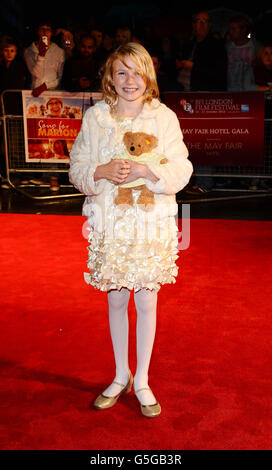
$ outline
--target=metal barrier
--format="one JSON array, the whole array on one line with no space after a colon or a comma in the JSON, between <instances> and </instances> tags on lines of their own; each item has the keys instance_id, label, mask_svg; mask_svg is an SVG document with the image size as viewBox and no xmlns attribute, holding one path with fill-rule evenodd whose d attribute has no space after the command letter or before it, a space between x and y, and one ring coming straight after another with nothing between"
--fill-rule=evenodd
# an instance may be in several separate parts
<instances>
[{"instance_id":1,"label":"metal barrier","mask_svg":"<svg viewBox=\"0 0 272 470\"><path fill-rule=\"evenodd\" d=\"M24 122L23 118L21 90L6 90L1 96L2 117L0 122L3 136L7 175L7 181L11 187L32 199L37 199L41 200L82 196L73 186L69 184L60 186L67 192L56 194L48 194L49 184L45 184L43 187L39 186L39 195L36 194L37 187L31 186L27 184L18 184L16 181L16 176L31 173L60 173L68 173L69 167L69 163L56 163L42 162L36 163L26 161L25 156ZM250 178L272 178L272 95L267 93L265 101L264 143L264 158L263 165L258 167L250 166L211 166L207 172L207 167L198 166L194 175L203 177L208 176L216 177ZM9 113L6 107L5 99L8 94L13 94L13 97L17 97L18 113ZM46 193L41 194L42 190Z\"/></svg>"}]
</instances>

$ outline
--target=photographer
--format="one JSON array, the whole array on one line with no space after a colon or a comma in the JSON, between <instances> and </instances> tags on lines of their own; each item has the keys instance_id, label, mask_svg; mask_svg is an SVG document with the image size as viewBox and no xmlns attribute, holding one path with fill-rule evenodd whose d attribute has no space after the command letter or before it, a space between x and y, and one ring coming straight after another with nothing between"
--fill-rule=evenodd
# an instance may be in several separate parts
<instances>
[{"instance_id":1,"label":"photographer","mask_svg":"<svg viewBox=\"0 0 272 470\"><path fill-rule=\"evenodd\" d=\"M64 61L65 61L65 55L64 50L51 41L53 33L52 25L48 21L43 21L38 25L37 32L37 41L32 43L25 51L24 56L28 69L32 77L31 87L33 90L32 94L36 97L40 95L44 91L49 90L53 90L58 88L62 77Z\"/></svg>"}]
</instances>

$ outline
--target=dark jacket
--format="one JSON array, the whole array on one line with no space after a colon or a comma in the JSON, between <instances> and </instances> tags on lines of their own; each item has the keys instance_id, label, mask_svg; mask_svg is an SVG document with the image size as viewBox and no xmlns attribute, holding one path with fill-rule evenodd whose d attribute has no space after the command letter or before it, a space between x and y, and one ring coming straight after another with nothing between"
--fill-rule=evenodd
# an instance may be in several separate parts
<instances>
[{"instance_id":1,"label":"dark jacket","mask_svg":"<svg viewBox=\"0 0 272 470\"><path fill-rule=\"evenodd\" d=\"M24 89L29 88L30 80L30 76L25 63L21 57L16 56L14 60L13 60L8 68L4 61L0 64L0 94L5 90L20 90ZM5 110L6 114L10 114L21 115L22 113L21 92L19 95L15 93L6 93L3 95L4 99Z\"/></svg>"},{"instance_id":2,"label":"dark jacket","mask_svg":"<svg viewBox=\"0 0 272 470\"><path fill-rule=\"evenodd\" d=\"M253 66L253 67L255 82L257 85L262 86L268 86L268 84L272 83L272 71L271 69L267 69L263 64L259 64L255 66Z\"/></svg>"},{"instance_id":3,"label":"dark jacket","mask_svg":"<svg viewBox=\"0 0 272 470\"><path fill-rule=\"evenodd\" d=\"M223 91L227 89L227 56L223 41L220 40L213 37L212 34L208 34L205 39L200 42L193 40L185 44L181 59L192 60L194 64L191 74L191 91Z\"/></svg>"},{"instance_id":4,"label":"dark jacket","mask_svg":"<svg viewBox=\"0 0 272 470\"><path fill-rule=\"evenodd\" d=\"M96 63L92 56L87 58L77 55L65 61L63 72L62 80L61 85L61 89L68 91L93 91L97 90L97 84L98 80L97 76L98 72L98 68ZM85 77L91 82L90 88L86 89L82 89L80 85L80 78Z\"/></svg>"},{"instance_id":5,"label":"dark jacket","mask_svg":"<svg viewBox=\"0 0 272 470\"><path fill-rule=\"evenodd\" d=\"M11 63L9 67L6 67L4 60L0 65L0 91L8 89L25 89L29 83L29 74L25 63L22 58L17 56Z\"/></svg>"}]
</instances>

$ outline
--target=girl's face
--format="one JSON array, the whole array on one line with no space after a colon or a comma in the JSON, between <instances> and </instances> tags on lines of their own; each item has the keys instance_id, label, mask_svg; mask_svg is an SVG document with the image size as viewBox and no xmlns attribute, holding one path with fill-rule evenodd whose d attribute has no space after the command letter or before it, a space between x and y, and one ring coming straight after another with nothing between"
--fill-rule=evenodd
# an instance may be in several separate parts
<instances>
[{"instance_id":1,"label":"girl's face","mask_svg":"<svg viewBox=\"0 0 272 470\"><path fill-rule=\"evenodd\" d=\"M265 47L262 54L262 60L263 64L266 68L271 69L272 67L272 47Z\"/></svg>"},{"instance_id":2,"label":"girl's face","mask_svg":"<svg viewBox=\"0 0 272 470\"><path fill-rule=\"evenodd\" d=\"M124 65L118 58L113 63L113 83L117 94L120 100L128 102L136 102L141 101L146 89L146 81L139 72L139 68L128 55L125 60L127 65L128 66Z\"/></svg>"}]
</instances>

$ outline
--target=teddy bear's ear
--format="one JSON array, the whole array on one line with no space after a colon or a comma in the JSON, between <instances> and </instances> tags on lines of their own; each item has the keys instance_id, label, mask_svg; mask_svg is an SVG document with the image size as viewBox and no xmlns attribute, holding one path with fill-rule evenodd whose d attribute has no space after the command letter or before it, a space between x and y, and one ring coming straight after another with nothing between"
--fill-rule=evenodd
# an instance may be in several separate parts
<instances>
[{"instance_id":1,"label":"teddy bear's ear","mask_svg":"<svg viewBox=\"0 0 272 470\"><path fill-rule=\"evenodd\" d=\"M153 135L149 135L148 138L148 139L150 142L150 147L155 148L157 145L158 141L157 137Z\"/></svg>"},{"instance_id":2,"label":"teddy bear's ear","mask_svg":"<svg viewBox=\"0 0 272 470\"><path fill-rule=\"evenodd\" d=\"M130 141L133 135L133 133L131 132L126 132L123 137L124 142Z\"/></svg>"}]
</instances>

